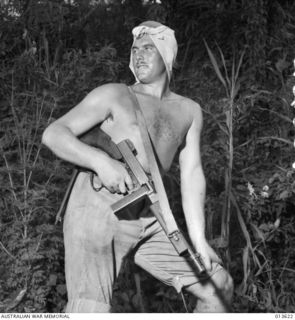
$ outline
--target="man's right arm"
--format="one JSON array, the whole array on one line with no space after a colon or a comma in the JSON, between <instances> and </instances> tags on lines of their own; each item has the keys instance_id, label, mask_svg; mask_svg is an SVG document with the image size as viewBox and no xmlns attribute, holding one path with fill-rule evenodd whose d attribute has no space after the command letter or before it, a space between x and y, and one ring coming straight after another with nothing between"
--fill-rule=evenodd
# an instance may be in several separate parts
<instances>
[{"instance_id":1,"label":"man's right arm","mask_svg":"<svg viewBox=\"0 0 295 320\"><path fill-rule=\"evenodd\" d=\"M132 181L123 165L119 162L110 158L105 152L87 145L80 141L77 137L91 128L95 125L104 121L112 112L112 108L118 101L116 98L118 88L115 87L118 85L104 85L92 91L75 107L66 114L48 126L44 132L41 141L59 157L76 165L87 168L98 174L103 184L112 191L126 193L126 184L130 190L132 187Z\"/></svg>"}]
</instances>

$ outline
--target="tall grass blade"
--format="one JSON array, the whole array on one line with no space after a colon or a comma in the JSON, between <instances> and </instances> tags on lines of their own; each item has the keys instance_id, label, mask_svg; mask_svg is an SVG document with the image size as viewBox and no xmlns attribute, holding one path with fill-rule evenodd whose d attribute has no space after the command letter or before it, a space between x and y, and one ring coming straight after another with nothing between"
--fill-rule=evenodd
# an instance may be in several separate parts
<instances>
[{"instance_id":1,"label":"tall grass blade","mask_svg":"<svg viewBox=\"0 0 295 320\"><path fill-rule=\"evenodd\" d=\"M221 48L217 45L217 47L219 51L223 66L225 73L225 78L228 85L226 88L228 93L230 86L231 88L231 82L229 78L227 68L226 63L223 52L222 52Z\"/></svg>"},{"instance_id":2,"label":"tall grass blade","mask_svg":"<svg viewBox=\"0 0 295 320\"><path fill-rule=\"evenodd\" d=\"M211 62L217 75L219 79L222 83L226 90L227 90L227 87L226 82L223 76L222 75L220 70L216 59L214 55L207 44L208 43L204 40L205 45Z\"/></svg>"},{"instance_id":3,"label":"tall grass blade","mask_svg":"<svg viewBox=\"0 0 295 320\"><path fill-rule=\"evenodd\" d=\"M243 60L245 54L245 50L243 50L240 57L236 70L235 77L234 79L236 83L237 80L240 72L240 70Z\"/></svg>"}]
</instances>

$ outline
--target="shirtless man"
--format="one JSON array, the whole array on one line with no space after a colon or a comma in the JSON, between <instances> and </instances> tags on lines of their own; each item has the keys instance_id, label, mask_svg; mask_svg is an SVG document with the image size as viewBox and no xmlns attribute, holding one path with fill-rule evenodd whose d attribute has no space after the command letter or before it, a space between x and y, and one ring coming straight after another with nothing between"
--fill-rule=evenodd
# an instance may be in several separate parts
<instances>
[{"instance_id":1,"label":"shirtless man","mask_svg":"<svg viewBox=\"0 0 295 320\"><path fill-rule=\"evenodd\" d=\"M43 143L61 158L82 167L89 169L97 174L97 183L103 185L99 192L94 191L89 182L89 173L85 172L80 173L73 189L66 212L64 224L66 278L68 294L67 312L111 312L112 288L120 269L122 260L130 251L135 250L134 262L163 282L174 287L179 292L184 288L198 298L195 312L226 312L232 296L232 279L225 269L220 266L220 260L205 238L205 219L204 215L205 181L202 169L199 148L202 117L200 106L191 100L171 92L169 86L173 64L178 49L173 30L156 22L148 21L133 29L134 41L131 50L130 67L137 81L131 88L135 92L147 122L148 128L163 172L168 170L177 151L180 147L179 161L180 165L182 203L191 243L202 257L211 280L199 279L184 259L178 255L149 209L143 202L127 210L128 218L120 218L111 212L110 205L123 197L127 190L132 190L133 186L131 178L122 163L111 158L104 152L82 143L77 137L99 123L116 144L125 139L131 139L137 151L137 158L148 173L149 167L136 118L133 101L127 87L122 84L107 84L94 89L75 107L48 127L43 134Z\"/></svg>"}]
</instances>

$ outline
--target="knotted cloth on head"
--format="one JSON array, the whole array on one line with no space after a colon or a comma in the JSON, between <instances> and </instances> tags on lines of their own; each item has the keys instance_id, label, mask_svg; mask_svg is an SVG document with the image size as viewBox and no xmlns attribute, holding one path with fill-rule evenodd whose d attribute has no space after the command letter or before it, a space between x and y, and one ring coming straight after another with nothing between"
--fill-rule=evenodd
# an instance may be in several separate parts
<instances>
[{"instance_id":1,"label":"knotted cloth on head","mask_svg":"<svg viewBox=\"0 0 295 320\"><path fill-rule=\"evenodd\" d=\"M178 47L177 42L175 38L174 31L170 28L164 25L157 22L151 21L147 21L132 29L133 39L133 45L135 40L145 35L149 35L155 46L159 52L164 62L168 76L169 82L171 78L173 65L176 59ZM138 83L139 81L136 76L133 65L132 60L132 51L131 49L130 62L129 66L135 77Z\"/></svg>"}]
</instances>

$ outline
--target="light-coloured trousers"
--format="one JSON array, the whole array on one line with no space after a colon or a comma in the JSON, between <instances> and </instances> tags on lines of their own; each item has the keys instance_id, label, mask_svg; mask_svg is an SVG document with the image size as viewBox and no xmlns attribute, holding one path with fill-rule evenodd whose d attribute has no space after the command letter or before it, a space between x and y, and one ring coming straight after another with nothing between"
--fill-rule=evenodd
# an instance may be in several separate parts
<instances>
[{"instance_id":1,"label":"light-coloured trousers","mask_svg":"<svg viewBox=\"0 0 295 320\"><path fill-rule=\"evenodd\" d=\"M65 267L68 301L65 312L111 312L111 305L113 284L119 273L123 258L133 250L135 250L134 258L135 263L161 281L180 292L182 288L200 281L186 260L178 255L158 223L148 208L142 203L130 209L116 215L112 212L110 205L120 199L122 195L110 193L107 189L103 188L98 192L94 191L90 184L88 173L83 172L79 174L69 200L64 222L65 262ZM211 275L221 268L217 263L211 271Z\"/></svg>"}]
</instances>

